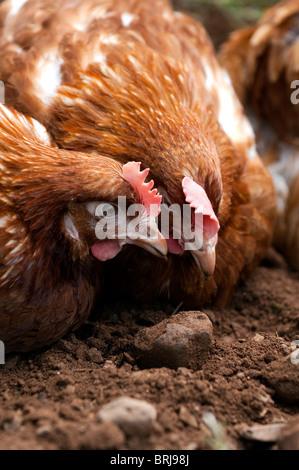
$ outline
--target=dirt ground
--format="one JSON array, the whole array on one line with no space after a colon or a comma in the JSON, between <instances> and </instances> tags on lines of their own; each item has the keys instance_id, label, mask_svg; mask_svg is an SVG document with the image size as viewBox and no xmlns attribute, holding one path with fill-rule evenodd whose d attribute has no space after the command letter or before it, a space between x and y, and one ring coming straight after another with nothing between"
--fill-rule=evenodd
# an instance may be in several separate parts
<instances>
[{"instance_id":1,"label":"dirt ground","mask_svg":"<svg viewBox=\"0 0 299 470\"><path fill-rule=\"evenodd\" d=\"M291 271L281 256L271 249L266 259L245 284L240 286L229 309L204 311L213 323L214 335L210 350L203 366L199 371L183 367L172 369L164 367L143 369L134 346L137 331L157 324L174 313L174 307L166 304L158 304L142 306L121 301L105 306L102 311L96 312L84 326L49 348L35 353L8 356L5 366L0 366L0 449L167 449L184 450L207 449L260 449L283 448L292 445L271 434L276 424L287 423L299 414L299 365L291 363L292 342L299 339L299 274ZM121 396L126 396L146 401L155 407L158 415L153 428L145 437L138 433L128 433L115 424L99 421L98 413L104 405ZM251 426L264 425L262 433L254 432Z\"/></svg>"},{"instance_id":2,"label":"dirt ground","mask_svg":"<svg viewBox=\"0 0 299 470\"><path fill-rule=\"evenodd\" d=\"M0 449L200 449L229 447L241 449L271 447L272 443L262 444L242 437L246 426L287 422L299 412L299 365L293 365L289 356L292 342L299 339L299 274L291 272L277 253L271 250L267 258L246 283L239 288L230 309L206 311L214 325L214 337L209 355L201 370L196 371L183 367L173 370L166 368L141 369L135 357L133 342L138 330L151 326L168 317L174 308L162 303L143 307L120 302L116 305L107 305L98 319L98 313L78 331L61 340L52 347L36 353L9 356L7 363L0 370ZM103 405L120 396L127 396L144 400L154 405L158 413L155 428L149 436L126 436L116 425L99 422L97 415ZM211 411L222 428L222 436L215 436L205 421L206 413Z\"/></svg>"}]
</instances>

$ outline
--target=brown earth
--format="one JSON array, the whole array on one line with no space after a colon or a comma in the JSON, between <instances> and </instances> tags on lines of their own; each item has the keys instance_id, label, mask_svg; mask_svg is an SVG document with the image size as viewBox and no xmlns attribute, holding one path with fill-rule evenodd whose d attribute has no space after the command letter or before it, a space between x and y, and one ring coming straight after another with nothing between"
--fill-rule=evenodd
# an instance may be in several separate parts
<instances>
[{"instance_id":1,"label":"brown earth","mask_svg":"<svg viewBox=\"0 0 299 470\"><path fill-rule=\"evenodd\" d=\"M151 327L168 318L175 319L174 308L166 304L141 306L120 301L115 304L106 305L102 311L97 311L81 329L61 340L50 348L34 353L8 356L6 365L0 367L0 449L209 449L251 449L288 447L289 434L285 432L283 444L275 444L277 438L266 437L267 425L288 422L299 413L299 365L293 365L290 359L291 343L299 338L299 274L291 271L281 257L274 250L270 250L268 257L245 284L240 286L229 309L205 311L214 325L214 336L210 350L200 371L185 367L171 368L142 368L134 345L141 329ZM145 400L157 409L157 420L153 430L148 436L126 435L116 424L100 422L97 415L103 405L120 396L125 396ZM262 438L248 439L248 426L263 425ZM226 35L231 25L217 17L209 19L219 23L218 36Z\"/></svg>"},{"instance_id":2,"label":"brown earth","mask_svg":"<svg viewBox=\"0 0 299 470\"><path fill-rule=\"evenodd\" d=\"M244 285L239 287L230 309L206 311L214 325L214 338L210 352L201 370L196 371L183 367L177 369L157 368L141 369L135 359L134 338L141 328L150 327L170 316L174 309L165 303L142 307L120 302L116 305L108 305L79 330L63 339L50 348L36 353L9 356L6 365L0 368L0 449L196 449L229 447L234 448L255 448L261 444L240 437L245 425L287 422L299 412L299 366L290 362L291 342L299 338L299 274L290 271L277 253L272 249L263 264ZM98 422L97 414L103 405L120 396L127 396L144 400L154 405L158 413L154 431L148 437L126 436L116 425ZM223 427L223 435L215 438L203 419L210 410ZM270 443L262 446L272 447Z\"/></svg>"}]
</instances>

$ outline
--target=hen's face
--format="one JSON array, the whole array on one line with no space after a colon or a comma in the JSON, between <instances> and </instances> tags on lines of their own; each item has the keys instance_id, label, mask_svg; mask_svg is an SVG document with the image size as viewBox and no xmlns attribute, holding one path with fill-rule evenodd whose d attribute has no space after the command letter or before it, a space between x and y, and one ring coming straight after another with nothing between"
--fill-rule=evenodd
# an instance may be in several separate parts
<instances>
[{"instance_id":1,"label":"hen's face","mask_svg":"<svg viewBox=\"0 0 299 470\"><path fill-rule=\"evenodd\" d=\"M69 206L68 212L64 215L62 225L62 230L66 237L71 243L75 252L81 255L87 255L90 250L94 257L101 261L106 261L115 257L122 249L126 245L132 244L142 248L154 255L162 258L167 255L167 243L158 228L155 218L148 215L145 210L135 211L135 204L127 206L125 202L121 203L106 201L93 201L86 203L76 203Z\"/></svg>"},{"instance_id":2,"label":"hen's face","mask_svg":"<svg viewBox=\"0 0 299 470\"><path fill-rule=\"evenodd\" d=\"M218 232L220 227L218 219L214 212L212 205L203 187L198 184L188 177L182 179L182 188L184 193L185 199L183 206L176 204L171 204L164 190L164 197L161 209L161 231L167 240L168 252L176 255L180 255L189 252L193 257L204 278L208 279L213 275L216 261L216 247L218 239Z\"/></svg>"},{"instance_id":3,"label":"hen's face","mask_svg":"<svg viewBox=\"0 0 299 470\"><path fill-rule=\"evenodd\" d=\"M220 205L223 193L223 189L218 150L213 138L197 125L196 131L198 136L192 140L192 133L189 139L181 133L178 139L178 145L174 146L168 150L168 164L161 172L159 167L153 174L154 179L161 183L158 188L163 197L163 203L161 207L161 231L167 240L169 253L176 255L191 254L202 274L204 279L208 279L213 275L216 262L216 248L220 226L218 219ZM169 231L165 230L164 212L167 218L169 212L171 211ZM163 174L164 180L158 180L158 172Z\"/></svg>"},{"instance_id":4,"label":"hen's face","mask_svg":"<svg viewBox=\"0 0 299 470\"><path fill-rule=\"evenodd\" d=\"M167 243L158 228L156 218L160 210L161 197L153 187L154 182L144 183L149 170L140 171L140 163L130 162L122 166L122 177L125 182L126 193L119 188L114 194L98 200L81 203L70 203L68 210L64 215L62 227L63 232L72 244L76 254L85 255L91 251L94 257L101 261L106 261L115 257L125 245L131 244L136 245L159 257L165 257L167 253Z\"/></svg>"}]
</instances>

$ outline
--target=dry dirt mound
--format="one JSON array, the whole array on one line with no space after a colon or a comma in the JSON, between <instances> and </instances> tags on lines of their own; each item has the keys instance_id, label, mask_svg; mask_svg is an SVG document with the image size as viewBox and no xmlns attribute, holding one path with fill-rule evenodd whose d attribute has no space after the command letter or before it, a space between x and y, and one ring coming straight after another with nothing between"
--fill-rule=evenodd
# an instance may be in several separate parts
<instances>
[{"instance_id":1,"label":"dry dirt mound","mask_svg":"<svg viewBox=\"0 0 299 470\"><path fill-rule=\"evenodd\" d=\"M271 250L265 262L237 292L230 309L206 311L214 326L214 335L209 353L201 370L193 370L187 367L172 369L164 367L141 368L134 341L143 328L149 328L170 317L174 307L157 304L145 307L120 303L116 306L107 306L78 331L61 340L51 348L33 354L9 356L7 363L0 368L0 449L183 449L272 447L278 436L273 437L273 424L287 422L299 412L299 366L290 361L291 343L299 338L299 274L289 271L281 257ZM152 427L145 435L127 432L124 426L100 421L98 414L104 405L122 396L143 400L154 406L157 414ZM247 430L248 426L272 424L259 430ZM267 442L261 444L260 433Z\"/></svg>"}]
</instances>

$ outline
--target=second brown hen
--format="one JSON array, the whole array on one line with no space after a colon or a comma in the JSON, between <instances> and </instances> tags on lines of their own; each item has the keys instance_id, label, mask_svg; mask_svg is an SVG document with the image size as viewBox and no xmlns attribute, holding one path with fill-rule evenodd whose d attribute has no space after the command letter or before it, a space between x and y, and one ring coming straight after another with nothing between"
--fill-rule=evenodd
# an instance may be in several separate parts
<instances>
[{"instance_id":1,"label":"second brown hen","mask_svg":"<svg viewBox=\"0 0 299 470\"><path fill-rule=\"evenodd\" d=\"M299 83L299 2L295 0L286 0L267 10L257 26L234 32L229 40L222 48L219 59L229 72L238 95L244 104L253 124L257 136L258 150L272 175L276 189L278 204L278 217L275 232L274 242L276 246L287 258L291 266L299 270L299 109L298 91Z\"/></svg>"}]
</instances>

